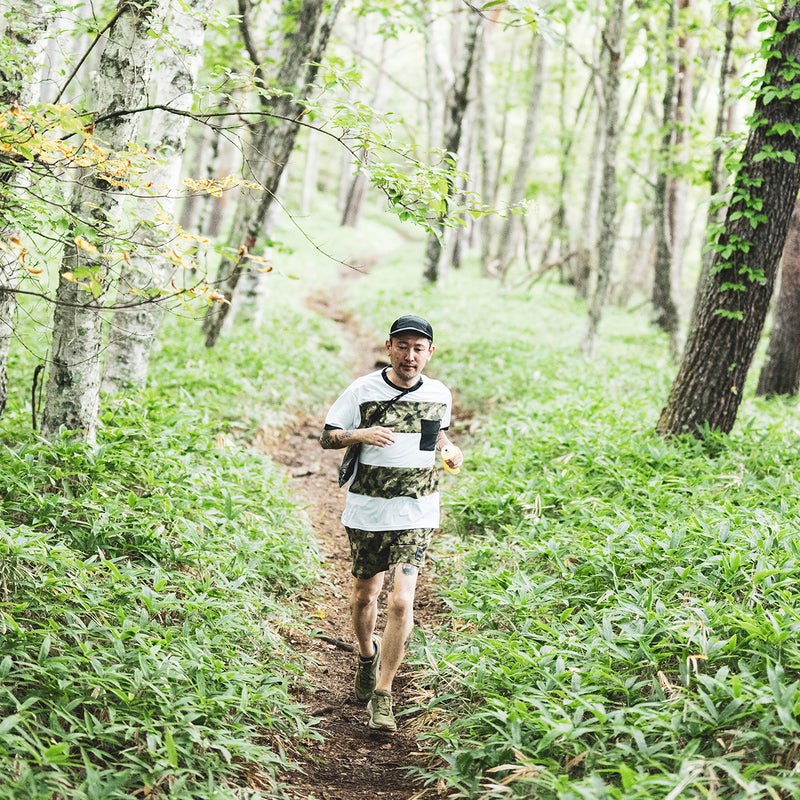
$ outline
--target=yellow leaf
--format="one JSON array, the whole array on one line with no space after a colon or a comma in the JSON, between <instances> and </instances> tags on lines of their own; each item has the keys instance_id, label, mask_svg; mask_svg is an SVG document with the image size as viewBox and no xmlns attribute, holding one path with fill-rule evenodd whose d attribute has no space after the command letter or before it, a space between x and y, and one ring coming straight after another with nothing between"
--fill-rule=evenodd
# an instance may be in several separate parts
<instances>
[{"instance_id":1,"label":"yellow leaf","mask_svg":"<svg viewBox=\"0 0 800 800\"><path fill-rule=\"evenodd\" d=\"M97 254L98 252L97 248L90 242L84 238L80 236L74 238L74 242L76 246L88 252L93 254Z\"/></svg>"},{"instance_id":2,"label":"yellow leaf","mask_svg":"<svg viewBox=\"0 0 800 800\"><path fill-rule=\"evenodd\" d=\"M71 272L65 272L60 276L65 280L73 282L77 282L77 280Z\"/></svg>"}]
</instances>

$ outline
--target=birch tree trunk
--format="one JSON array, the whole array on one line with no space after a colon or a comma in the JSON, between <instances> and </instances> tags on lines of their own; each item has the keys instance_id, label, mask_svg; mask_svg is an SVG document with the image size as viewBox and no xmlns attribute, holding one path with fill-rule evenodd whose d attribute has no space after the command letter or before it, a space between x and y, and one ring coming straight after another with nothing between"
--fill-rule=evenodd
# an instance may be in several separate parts
<instances>
[{"instance_id":1,"label":"birch tree trunk","mask_svg":"<svg viewBox=\"0 0 800 800\"><path fill-rule=\"evenodd\" d=\"M780 288L775 311L775 317L764 362L755 394L769 396L777 395L796 396L800 387L800 200L795 205L783 251Z\"/></svg>"},{"instance_id":2,"label":"birch tree trunk","mask_svg":"<svg viewBox=\"0 0 800 800\"><path fill-rule=\"evenodd\" d=\"M165 309L157 293L168 288L176 266L163 255L172 234L168 227L156 222L156 207L170 220L178 211L177 193L190 118L158 109L152 117L148 139L151 151L162 161L146 179L164 196L158 201L151 197L140 197L133 215L139 224L133 234L134 244L119 281L118 304L112 314L105 356L102 388L104 392L115 393L127 390L141 391L146 383L150 353L162 320ZM173 0L168 26L171 37L170 45L160 59L155 84L155 97L158 104L169 106L178 112L188 112L192 106L197 77L201 65L207 13L211 7L211 0L187 0L184 8ZM126 306L126 300L148 296L152 299Z\"/></svg>"},{"instance_id":3,"label":"birch tree trunk","mask_svg":"<svg viewBox=\"0 0 800 800\"><path fill-rule=\"evenodd\" d=\"M446 126L443 149L453 161L452 167L456 168L465 116L469 98L469 88L474 60L482 26L482 17L477 11L471 10L467 29L462 68L457 78L447 105ZM427 283L436 283L439 278L445 228L444 221L446 217L449 203L454 195L455 187L452 176L449 176L445 190L444 210L434 224L437 234L429 233L424 259L424 278Z\"/></svg>"},{"instance_id":4,"label":"birch tree trunk","mask_svg":"<svg viewBox=\"0 0 800 800\"><path fill-rule=\"evenodd\" d=\"M625 39L626 0L611 0L608 19L603 38L601 65L604 82L603 91L603 123L605 144L602 161L601 222L598 251L598 279L590 307L587 325L582 344L583 352L588 356L593 354L599 325L607 300L616 239L617 188L616 183L616 160L619 141L619 107L620 71Z\"/></svg>"},{"instance_id":5,"label":"birch tree trunk","mask_svg":"<svg viewBox=\"0 0 800 800\"><path fill-rule=\"evenodd\" d=\"M277 192L282 173L292 152L298 129L297 121L306 106L298 98L315 79L336 18L343 4L343 0L335 0L327 17L323 19L324 0L304 0L299 8L294 0L285 0L286 22L291 21L294 27L286 42L278 75L272 85L281 90L279 95L262 98L261 109L266 119L257 126L249 151L248 166L251 178L261 184L263 190L257 195L250 192L244 193L238 205L229 242L231 251L238 254L236 258L224 258L220 265L221 290L227 302L210 307L203 325L206 348L215 345L229 311L242 271L246 268L247 256L257 245L262 235L264 223ZM253 63L261 63L256 56Z\"/></svg>"},{"instance_id":6,"label":"birch tree trunk","mask_svg":"<svg viewBox=\"0 0 800 800\"><path fill-rule=\"evenodd\" d=\"M776 31L764 47L770 54L758 92L748 138L734 182L732 200L728 208L724 229L714 246L715 252L698 311L696 327L692 331L677 374L655 429L660 435L690 434L702 438L706 429L728 433L734 425L751 362L761 336L772 293L776 271L800 185L800 106L794 98L800 90L800 75L795 67L800 59L800 5L792 0L785 0L776 17Z\"/></svg>"},{"instance_id":7,"label":"birch tree trunk","mask_svg":"<svg viewBox=\"0 0 800 800\"><path fill-rule=\"evenodd\" d=\"M77 184L70 209L75 218L87 220L95 232L94 250L80 247L77 240L68 242L65 247L55 309L52 349L42 427L44 436L54 439L62 429L73 432L90 443L95 441L100 385L99 352L100 348L102 296L97 298L77 282L66 278L63 274L77 274L79 269L88 268L102 286L108 281L107 265L101 254L106 250L105 243L119 236L115 214L120 191L89 175L84 183ZM94 136L113 150L123 150L135 137L138 115L116 113L138 107L146 96L156 35L163 22L167 4L166 0L157 0L139 5L121 0L102 55L92 108L95 117Z\"/></svg>"},{"instance_id":8,"label":"birch tree trunk","mask_svg":"<svg viewBox=\"0 0 800 800\"><path fill-rule=\"evenodd\" d=\"M546 41L544 35L538 34L533 41L531 51L533 66L533 71L525 119L523 137L519 157L512 184L509 202L511 209L525 201L528 175L533 157L538 132L542 95L545 78ZM513 261L516 238L519 227L519 216L509 211L504 220L499 239L496 260L498 270L504 279Z\"/></svg>"},{"instance_id":9,"label":"birch tree trunk","mask_svg":"<svg viewBox=\"0 0 800 800\"><path fill-rule=\"evenodd\" d=\"M17 104L23 107L38 101L39 82L30 78L40 64L44 48L44 35L50 16L44 12L44 0L29 0L26 8L10 13L4 37L8 42L10 52L18 61L15 65L7 55L5 64L0 65L0 104L5 107ZM0 250L0 417L4 413L8 394L8 358L14 330L14 320L16 308L16 290L19 282L21 266L18 257L18 252L11 250ZM7 194L4 190L0 195L0 241L7 241L20 234L14 223L14 209ZM7 187L13 182L17 192L28 183L27 176L13 169L2 169L0 173L0 183Z\"/></svg>"}]
</instances>

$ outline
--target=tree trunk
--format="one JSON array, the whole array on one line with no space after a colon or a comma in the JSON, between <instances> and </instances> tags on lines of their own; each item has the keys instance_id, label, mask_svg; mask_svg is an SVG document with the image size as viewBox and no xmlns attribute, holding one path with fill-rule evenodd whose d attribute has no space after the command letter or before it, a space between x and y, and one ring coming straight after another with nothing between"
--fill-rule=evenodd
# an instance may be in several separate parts
<instances>
[{"instance_id":1,"label":"tree trunk","mask_svg":"<svg viewBox=\"0 0 800 800\"><path fill-rule=\"evenodd\" d=\"M677 21L680 31L677 44L677 69L674 114L675 121L673 143L675 157L685 168L687 160L685 152L689 131L689 120L692 104L692 89L694 77L694 40L687 32L691 27L692 4L693 0L680 0ZM672 286L680 285L683 271L683 253L687 235L686 205L687 193L687 185L685 180L673 174L668 181L668 208L672 249ZM677 329L676 334L670 338L677 340L673 342L673 349L679 345Z\"/></svg>"},{"instance_id":2,"label":"tree trunk","mask_svg":"<svg viewBox=\"0 0 800 800\"><path fill-rule=\"evenodd\" d=\"M673 266L673 251L676 246L674 231L674 218L670 211L670 204L668 198L670 182L670 170L674 157L677 61L677 51L675 39L678 14L676 0L670 0L666 32L666 84L663 101L662 134L660 153L660 164L656 181L654 197L654 226L656 242L656 253L652 294L652 322L663 330L669 336L671 356L676 359L679 355L678 336L679 321L677 307L673 298L672 272Z\"/></svg>"},{"instance_id":3,"label":"tree trunk","mask_svg":"<svg viewBox=\"0 0 800 800\"><path fill-rule=\"evenodd\" d=\"M764 363L760 373L756 394L770 397L776 395L796 396L800 387L800 201L796 201L783 251L780 288L775 311L775 316Z\"/></svg>"},{"instance_id":4,"label":"tree trunk","mask_svg":"<svg viewBox=\"0 0 800 800\"><path fill-rule=\"evenodd\" d=\"M366 197L369 181L364 169L358 168L353 176L347 193L341 221L342 226L356 227L360 219L364 201ZM387 84L386 61L388 46L388 39L383 39L375 85L370 104L374 109L380 109L384 102ZM366 164L369 159L369 151L365 148L359 150L358 156L360 164Z\"/></svg>"},{"instance_id":5,"label":"tree trunk","mask_svg":"<svg viewBox=\"0 0 800 800\"><path fill-rule=\"evenodd\" d=\"M692 331L683 359L655 430L662 435L689 433L701 437L706 428L728 433L734 425L753 355L759 342L773 289L776 271L800 184L800 139L795 132L800 124L800 105L792 98L800 89L800 75L794 67L800 56L800 4L786 0L777 16L776 31L764 48L771 52L757 97L748 138L734 182L733 198L727 212L724 229L714 246L715 252L698 311L697 327Z\"/></svg>"},{"instance_id":6,"label":"tree trunk","mask_svg":"<svg viewBox=\"0 0 800 800\"><path fill-rule=\"evenodd\" d=\"M523 202L526 196L527 178L532 160L537 137L545 75L546 38L539 33L532 44L533 73L525 119L522 143L510 195L509 204L511 208ZM496 262L501 275L504 279L513 260L516 235L518 230L518 215L509 211L506 216L500 234Z\"/></svg>"},{"instance_id":7,"label":"tree trunk","mask_svg":"<svg viewBox=\"0 0 800 800\"><path fill-rule=\"evenodd\" d=\"M40 83L30 77L40 65L43 50L44 36L49 17L41 0L29 0L27 9L14 11L8 17L9 22L4 34L15 63L6 54L6 62L0 66L0 104L5 107L15 104L25 106L37 102ZM15 325L16 291L20 278L20 265L17 252L10 250L0 250L0 417L5 412L8 390L8 358ZM0 195L0 241L7 241L20 234L13 222L15 209L4 190ZM12 179L18 184L26 179L13 169L1 169L0 174L0 184L8 184Z\"/></svg>"},{"instance_id":8,"label":"tree trunk","mask_svg":"<svg viewBox=\"0 0 800 800\"><path fill-rule=\"evenodd\" d=\"M625 40L626 0L611 0L608 20L603 37L602 56L603 92L604 148L602 161L601 222L598 251L598 278L589 311L587 326L582 343L582 349L587 356L593 353L600 320L606 304L615 248L617 199L616 174L616 159L619 141L619 108L620 70Z\"/></svg>"},{"instance_id":9,"label":"tree trunk","mask_svg":"<svg viewBox=\"0 0 800 800\"><path fill-rule=\"evenodd\" d=\"M177 197L169 195L178 188L189 123L189 117L158 110L153 115L150 125L149 146L161 161L148 177L147 182L157 187L160 194L167 187L164 198L157 204L154 198L145 196L139 199L134 217L141 221L133 236L135 244L120 278L118 295L122 303L113 311L105 356L102 390L113 394L127 390L141 391L146 383L150 353L163 317L164 307L157 293L170 287L170 275L176 268L162 253L167 247L173 231L155 222L155 205L171 220L177 211ZM156 102L170 106L176 111L188 112L192 106L205 33L205 18L212 0L187 0L185 8L173 7L168 27L171 35L171 43L159 61L155 92ZM127 307L123 304L130 298L142 298L152 294L152 300Z\"/></svg>"},{"instance_id":10,"label":"tree trunk","mask_svg":"<svg viewBox=\"0 0 800 800\"><path fill-rule=\"evenodd\" d=\"M715 139L719 142L728 128L730 85L732 77L732 61L734 34L734 25L736 17L736 6L733 0L729 0L727 7L725 42L722 55L718 85L718 104L715 131ZM727 173L724 164L722 148L718 146L713 149L711 157L710 180L710 195L712 199L707 215L706 229L710 232L723 223L724 216L724 208L714 200L722 191L725 185ZM696 328L700 302L705 293L708 275L714 255L712 250L708 248L702 252L700 273L698 277L689 324L689 335Z\"/></svg>"},{"instance_id":11,"label":"tree trunk","mask_svg":"<svg viewBox=\"0 0 800 800\"><path fill-rule=\"evenodd\" d=\"M42 426L43 435L54 439L62 428L76 433L91 444L95 438L100 381L99 364L101 318L99 312L103 302L77 283L64 277L64 273L78 274L82 267L92 271L101 286L107 282L107 265L102 256L108 242L119 236L114 214L118 201L118 191L91 175L84 184L78 184L71 205L71 211L76 219L86 218L96 233L93 253L70 241L65 247L62 273L57 292L51 359ZM108 41L101 57L96 91L94 136L112 149L121 151L134 139L138 118L138 114L106 115L140 106L147 95L153 47L166 10L166 0L140 5L121 0L116 21L108 33Z\"/></svg>"},{"instance_id":12,"label":"tree trunk","mask_svg":"<svg viewBox=\"0 0 800 800\"><path fill-rule=\"evenodd\" d=\"M463 66L454 86L447 107L446 131L444 138L444 150L453 161L452 167L456 169L464 119L468 103L470 79L480 33L483 29L481 15L475 11L471 11L466 37ZM434 225L438 234L429 233L424 260L424 278L427 283L436 283L439 278L440 266L447 211L447 207L454 194L455 188L452 175L447 178L447 185L445 189L444 210Z\"/></svg>"},{"instance_id":13,"label":"tree trunk","mask_svg":"<svg viewBox=\"0 0 800 800\"><path fill-rule=\"evenodd\" d=\"M323 21L324 0L304 0L298 9L294 0L287 0L295 26L293 33L288 37L279 72L273 85L285 92L262 100L262 110L267 118L258 125L251 145L248 166L254 179L264 186L259 195L244 193L239 203L229 244L232 251L238 254L236 258L224 258L220 265L221 290L227 301L210 307L204 321L205 345L210 348L215 345L221 331L242 272L246 267L247 256L256 246L261 237L265 220L277 193L282 173L293 150L298 128L296 121L306 106L296 99L315 79L334 23L344 0L337 0Z\"/></svg>"},{"instance_id":14,"label":"tree trunk","mask_svg":"<svg viewBox=\"0 0 800 800\"><path fill-rule=\"evenodd\" d=\"M491 59L489 31L486 20L483 24L485 29L480 39L480 44L477 55L477 67L475 71L477 88L477 127L479 132L477 138L478 157L480 164L480 194L484 204L494 208L496 197L493 192L494 182L492 171L491 155L493 138L492 113L490 101L490 71L489 66ZM481 273L485 276L494 270L490 264L493 235L493 214L486 214L478 219L481 257Z\"/></svg>"}]
</instances>

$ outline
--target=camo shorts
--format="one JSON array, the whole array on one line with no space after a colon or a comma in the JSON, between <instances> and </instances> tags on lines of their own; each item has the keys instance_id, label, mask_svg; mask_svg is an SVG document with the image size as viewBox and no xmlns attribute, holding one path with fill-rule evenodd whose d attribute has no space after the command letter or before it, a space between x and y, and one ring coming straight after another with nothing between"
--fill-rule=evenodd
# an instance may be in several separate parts
<instances>
[{"instance_id":1,"label":"camo shorts","mask_svg":"<svg viewBox=\"0 0 800 800\"><path fill-rule=\"evenodd\" d=\"M435 529L429 528L410 529L386 531L369 531L345 527L349 538L352 560L352 573L356 578L367 579L381 572L388 570L391 564L411 564L421 569L424 563L426 550L430 544Z\"/></svg>"}]
</instances>

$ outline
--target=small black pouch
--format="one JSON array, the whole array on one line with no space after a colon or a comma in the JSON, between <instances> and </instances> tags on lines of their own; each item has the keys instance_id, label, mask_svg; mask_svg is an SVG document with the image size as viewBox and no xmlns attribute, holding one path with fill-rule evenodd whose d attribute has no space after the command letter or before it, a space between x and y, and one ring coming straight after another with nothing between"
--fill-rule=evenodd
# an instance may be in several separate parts
<instances>
[{"instance_id":1,"label":"small black pouch","mask_svg":"<svg viewBox=\"0 0 800 800\"><path fill-rule=\"evenodd\" d=\"M440 427L440 420L435 420L421 419L421 430L420 451L434 451L436 447L436 443Z\"/></svg>"},{"instance_id":2,"label":"small black pouch","mask_svg":"<svg viewBox=\"0 0 800 800\"><path fill-rule=\"evenodd\" d=\"M338 484L340 488L345 485L353 475L361 448L361 443L348 446L345 452L338 474Z\"/></svg>"}]
</instances>

